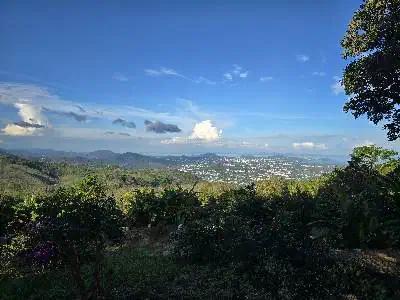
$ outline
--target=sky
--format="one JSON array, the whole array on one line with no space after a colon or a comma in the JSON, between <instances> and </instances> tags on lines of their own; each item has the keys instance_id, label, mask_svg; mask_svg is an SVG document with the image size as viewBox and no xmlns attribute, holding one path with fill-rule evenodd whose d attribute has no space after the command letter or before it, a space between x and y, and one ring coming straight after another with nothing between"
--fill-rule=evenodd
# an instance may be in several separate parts
<instances>
[{"instance_id":1,"label":"sky","mask_svg":"<svg viewBox=\"0 0 400 300\"><path fill-rule=\"evenodd\" d=\"M316 1L312 0L294 1L226 1L123 1L20 1L2 0L0 7L0 148L40 148L71 151L88 151L107 149L117 152L128 151L149 154L233 153L316 153L324 155L345 155L355 146L372 144L400 150L400 142L388 142L381 125L375 126L364 118L356 119L342 111L347 98L339 81L346 63L341 57L340 41L354 12L361 5L361 0Z\"/></svg>"}]
</instances>

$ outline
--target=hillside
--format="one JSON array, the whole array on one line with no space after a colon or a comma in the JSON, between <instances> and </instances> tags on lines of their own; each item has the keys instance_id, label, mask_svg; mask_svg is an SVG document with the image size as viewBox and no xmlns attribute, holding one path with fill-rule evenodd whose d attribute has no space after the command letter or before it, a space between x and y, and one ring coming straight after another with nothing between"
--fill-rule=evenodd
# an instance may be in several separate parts
<instances>
[{"instance_id":1,"label":"hillside","mask_svg":"<svg viewBox=\"0 0 400 300\"><path fill-rule=\"evenodd\" d=\"M256 156L257 155L234 156L229 156L217 155L213 153L208 153L200 155L158 156L149 156L131 152L121 153L117 153L107 150L99 150L87 153L80 153L46 150L8 150L12 153L17 154L30 159L51 163L65 163L74 165L100 167L108 166L126 168L140 170L158 170L168 172L172 170L188 173L188 176L193 175L205 181L231 183L243 185L277 176L292 179L299 179L314 178L331 171L340 164L327 158L305 156L303 157L279 154Z\"/></svg>"},{"instance_id":2,"label":"hillside","mask_svg":"<svg viewBox=\"0 0 400 300\"><path fill-rule=\"evenodd\" d=\"M85 177L88 174L95 174L101 178L106 182L110 192L117 194L129 188L140 186L150 186L155 187L164 186L170 184L192 185L198 180L196 176L175 170L169 170L164 168L160 170L145 168L141 169L119 166L119 164L108 166L102 163L98 160L89 162L85 161L77 162L75 156L72 164L67 160L54 160L35 157L26 158L10 154L3 152L0 156L0 190L12 193L17 193L28 194L34 191L43 190L57 184L70 184ZM134 154L127 154L118 156L118 161L131 160L135 160L136 167L141 157ZM145 164L145 160L141 160L142 164Z\"/></svg>"},{"instance_id":3,"label":"hillside","mask_svg":"<svg viewBox=\"0 0 400 300\"><path fill-rule=\"evenodd\" d=\"M60 181L60 175L58 169L45 163L16 156L5 154L0 154L0 190L16 192L21 192L21 193L35 189L43 189L47 186L54 185Z\"/></svg>"}]
</instances>

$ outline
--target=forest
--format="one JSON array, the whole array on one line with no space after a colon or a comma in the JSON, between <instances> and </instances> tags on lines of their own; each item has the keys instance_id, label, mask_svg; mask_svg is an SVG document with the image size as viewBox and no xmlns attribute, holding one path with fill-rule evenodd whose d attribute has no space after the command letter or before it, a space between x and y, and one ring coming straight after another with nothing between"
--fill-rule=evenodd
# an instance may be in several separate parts
<instances>
[{"instance_id":1,"label":"forest","mask_svg":"<svg viewBox=\"0 0 400 300\"><path fill-rule=\"evenodd\" d=\"M243 299L321 299L354 296L358 298L395 299L400 296L398 286L399 275L398 250L400 243L400 161L396 152L373 146L355 148L347 165L319 178L299 181L274 178L241 188L224 184L200 182L195 178L188 178L159 171L134 171L102 167L97 172L84 166L54 165L11 156L2 156L1 227L1 287L3 299L161 299Z\"/></svg>"},{"instance_id":2,"label":"forest","mask_svg":"<svg viewBox=\"0 0 400 300\"><path fill-rule=\"evenodd\" d=\"M400 299L400 159L397 152L374 145L365 145L354 148L346 165L316 178L299 180L276 177L258 181L243 187L225 183L206 182L188 173L164 169L156 170L149 169L135 170L126 167L44 161L0 153L0 299L309 299ZM343 109L357 118L363 116L376 125L382 123L388 139L394 141L400 137L399 97L400 51L400 2L396 0L368 0L355 13L342 42L343 57L349 61L343 75L343 84L348 100Z\"/></svg>"}]
</instances>

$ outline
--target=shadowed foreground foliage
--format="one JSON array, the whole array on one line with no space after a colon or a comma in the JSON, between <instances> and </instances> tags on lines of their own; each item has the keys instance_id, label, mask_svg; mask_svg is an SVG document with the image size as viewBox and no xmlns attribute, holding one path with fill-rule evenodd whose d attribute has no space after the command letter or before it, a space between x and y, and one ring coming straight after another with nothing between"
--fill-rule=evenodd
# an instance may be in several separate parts
<instances>
[{"instance_id":1,"label":"shadowed foreground foliage","mask_svg":"<svg viewBox=\"0 0 400 300\"><path fill-rule=\"evenodd\" d=\"M400 297L398 288L399 266L396 260L400 243L400 172L399 161L394 152L372 146L356 148L347 167L339 169L321 178L305 181L274 179L237 189L216 185L207 189L205 184L200 189L168 186L162 189L149 187L134 188L116 198L106 193L109 189L96 176L90 176L71 186L60 186L51 191L36 193L26 197L7 195L1 196L1 265L1 299L8 299L252 299L336 299L351 295L361 299L395 299Z\"/></svg>"}]
</instances>

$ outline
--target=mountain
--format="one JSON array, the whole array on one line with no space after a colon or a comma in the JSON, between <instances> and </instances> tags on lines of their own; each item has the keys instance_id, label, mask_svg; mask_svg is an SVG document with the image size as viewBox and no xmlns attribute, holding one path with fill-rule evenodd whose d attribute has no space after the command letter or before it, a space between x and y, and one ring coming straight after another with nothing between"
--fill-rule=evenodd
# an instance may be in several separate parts
<instances>
[{"instance_id":1,"label":"mountain","mask_svg":"<svg viewBox=\"0 0 400 300\"><path fill-rule=\"evenodd\" d=\"M90 159L101 160L108 161L112 161L117 159L118 154L113 152L109 150L98 150L86 154L85 156Z\"/></svg>"},{"instance_id":2,"label":"mountain","mask_svg":"<svg viewBox=\"0 0 400 300\"><path fill-rule=\"evenodd\" d=\"M227 156L220 156L214 153L207 153L198 155L152 156L130 152L122 153L118 153L108 150L98 150L91 152L85 153L61 151L42 149L23 150L25 149L8 150L0 149L0 152L9 153L31 159L39 159L43 161L65 162L75 164L89 164L112 165L117 165L137 169L149 169L175 167L187 164L199 163L208 164L216 164L228 158ZM341 164L343 160L333 158L329 158L318 155L305 155L283 154L274 153L267 155L262 155L260 157L273 157L277 159L290 160L294 159L297 160L312 161L323 165L332 164ZM260 155L244 155L240 157L259 157Z\"/></svg>"}]
</instances>

